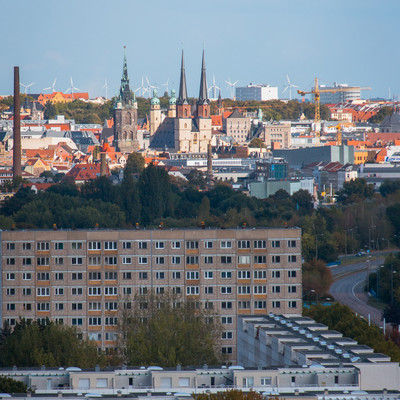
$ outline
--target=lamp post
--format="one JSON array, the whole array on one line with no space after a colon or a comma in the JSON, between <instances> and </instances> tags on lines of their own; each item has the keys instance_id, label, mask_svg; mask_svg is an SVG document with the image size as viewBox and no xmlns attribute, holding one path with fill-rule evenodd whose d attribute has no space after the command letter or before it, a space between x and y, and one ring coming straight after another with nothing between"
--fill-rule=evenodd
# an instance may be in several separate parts
<instances>
[{"instance_id":1,"label":"lamp post","mask_svg":"<svg viewBox=\"0 0 400 400\"><path fill-rule=\"evenodd\" d=\"M380 272L381 268L384 268L384 265L380 265L377 269L377 298L379 299L380 283Z\"/></svg>"},{"instance_id":2,"label":"lamp post","mask_svg":"<svg viewBox=\"0 0 400 400\"><path fill-rule=\"evenodd\" d=\"M391 304L393 305L394 300L393 285L393 278L394 274L398 273L396 272L398 271L393 271L393 264L391 261Z\"/></svg>"},{"instance_id":3,"label":"lamp post","mask_svg":"<svg viewBox=\"0 0 400 400\"><path fill-rule=\"evenodd\" d=\"M368 296L370 291L369 280L369 275L370 261L372 260L368 259L366 260L367 266L367 294ZM369 258L371 257L370 255Z\"/></svg>"}]
</instances>

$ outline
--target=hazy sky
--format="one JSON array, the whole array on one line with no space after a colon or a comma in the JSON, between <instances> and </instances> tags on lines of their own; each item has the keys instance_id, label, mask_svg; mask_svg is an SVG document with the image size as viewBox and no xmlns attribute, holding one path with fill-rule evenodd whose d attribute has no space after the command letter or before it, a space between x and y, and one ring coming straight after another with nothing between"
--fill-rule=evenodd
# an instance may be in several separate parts
<instances>
[{"instance_id":1,"label":"hazy sky","mask_svg":"<svg viewBox=\"0 0 400 400\"><path fill-rule=\"evenodd\" d=\"M119 86L122 70L123 46L127 45L127 57L131 89L139 88L143 76L147 75L151 83L160 87L163 93L166 87L161 85L169 79L169 89L178 89L182 41L185 51L186 70L189 96L198 96L202 50L205 46L208 85L212 84L213 74L225 97L230 96L225 80L239 81L239 86L255 83L268 83L279 88L280 96L288 74L292 82L307 91L317 75L322 84L331 85L334 81L352 85L371 86L373 90L363 93L365 97L396 95L400 95L400 54L398 41L400 36L400 0L240 0L168 0L10 0L0 2L2 36L0 51L0 95L12 94L14 65L20 66L21 83L37 82L30 89L31 93L40 93L57 78L55 90L65 91L70 85L70 75L76 87L94 96L105 95L104 83L107 78L110 98Z\"/></svg>"}]
</instances>

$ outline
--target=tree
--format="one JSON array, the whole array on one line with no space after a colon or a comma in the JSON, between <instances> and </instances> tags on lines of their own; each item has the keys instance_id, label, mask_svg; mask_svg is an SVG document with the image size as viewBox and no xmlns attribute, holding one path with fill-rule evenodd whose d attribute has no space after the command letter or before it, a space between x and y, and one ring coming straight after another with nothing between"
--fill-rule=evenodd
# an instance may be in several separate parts
<instances>
[{"instance_id":1,"label":"tree","mask_svg":"<svg viewBox=\"0 0 400 400\"><path fill-rule=\"evenodd\" d=\"M337 192L338 196L338 202L345 204L354 202L361 201L372 198L374 194L374 189L373 185L367 183L364 178L358 178L350 181L344 182L343 189Z\"/></svg>"},{"instance_id":2,"label":"tree","mask_svg":"<svg viewBox=\"0 0 400 400\"><path fill-rule=\"evenodd\" d=\"M400 304L395 302L386 306L383 313L383 318L385 318L386 322L390 323L395 326L400 324Z\"/></svg>"},{"instance_id":3,"label":"tree","mask_svg":"<svg viewBox=\"0 0 400 400\"><path fill-rule=\"evenodd\" d=\"M215 393L202 393L193 395L194 400L265 400L265 397L260 393L250 390L250 392L243 392L240 390L234 389L229 390L221 391Z\"/></svg>"},{"instance_id":4,"label":"tree","mask_svg":"<svg viewBox=\"0 0 400 400\"><path fill-rule=\"evenodd\" d=\"M266 148L266 146L264 142L259 138L253 138L249 144L249 147L256 148Z\"/></svg>"},{"instance_id":5,"label":"tree","mask_svg":"<svg viewBox=\"0 0 400 400\"><path fill-rule=\"evenodd\" d=\"M134 152L130 154L129 154L127 162L125 167L124 174L124 175L131 174L136 174L136 173L140 174L143 170L145 166L145 160L140 153Z\"/></svg>"},{"instance_id":6,"label":"tree","mask_svg":"<svg viewBox=\"0 0 400 400\"><path fill-rule=\"evenodd\" d=\"M148 365L175 366L179 364L188 365L215 364L221 361L218 355L218 345L221 337L220 318L208 309L203 309L197 301L189 298L184 299L169 292L161 295L151 292L146 295L137 295L131 302L132 310L125 309L121 311L120 336L120 347L124 361L130 365Z\"/></svg>"},{"instance_id":7,"label":"tree","mask_svg":"<svg viewBox=\"0 0 400 400\"><path fill-rule=\"evenodd\" d=\"M190 184L201 189L205 189L206 187L206 180L205 180L203 172L197 169L192 169L188 175L187 178Z\"/></svg>"},{"instance_id":8,"label":"tree","mask_svg":"<svg viewBox=\"0 0 400 400\"><path fill-rule=\"evenodd\" d=\"M371 123L381 123L384 119L385 117L390 116L391 116L393 112L393 108L391 107L382 107L377 113L368 119L368 122Z\"/></svg>"},{"instance_id":9,"label":"tree","mask_svg":"<svg viewBox=\"0 0 400 400\"><path fill-rule=\"evenodd\" d=\"M383 197L386 197L400 190L400 181L398 180L388 179L383 182L379 188L379 191Z\"/></svg>"},{"instance_id":10,"label":"tree","mask_svg":"<svg viewBox=\"0 0 400 400\"><path fill-rule=\"evenodd\" d=\"M303 292L306 296L310 297L312 293L319 297L329 292L330 287L333 281L332 275L330 270L322 260L318 260L314 259L314 260L307 262L303 264L303 271L302 275L303 281Z\"/></svg>"},{"instance_id":11,"label":"tree","mask_svg":"<svg viewBox=\"0 0 400 400\"><path fill-rule=\"evenodd\" d=\"M0 392L3 393L9 393L7 394L16 393L26 393L27 391L27 387L23 382L15 380L11 378L3 376L0 376Z\"/></svg>"}]
</instances>

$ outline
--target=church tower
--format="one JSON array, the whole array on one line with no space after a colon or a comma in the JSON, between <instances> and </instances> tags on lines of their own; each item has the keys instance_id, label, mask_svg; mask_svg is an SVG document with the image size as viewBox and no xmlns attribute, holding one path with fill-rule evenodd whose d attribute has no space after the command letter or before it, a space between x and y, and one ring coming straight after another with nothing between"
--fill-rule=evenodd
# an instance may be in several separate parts
<instances>
[{"instance_id":1,"label":"church tower","mask_svg":"<svg viewBox=\"0 0 400 400\"><path fill-rule=\"evenodd\" d=\"M130 90L125 50L124 49L123 72L121 82L119 97L116 100L116 104L114 108L114 140L113 144L117 151L128 153L139 150L139 143L137 135L137 104L134 93Z\"/></svg>"},{"instance_id":2,"label":"church tower","mask_svg":"<svg viewBox=\"0 0 400 400\"><path fill-rule=\"evenodd\" d=\"M158 97L157 96L157 89L154 89L153 94L153 96L150 103L150 136L151 136L156 132L159 127L161 123L161 118L160 101Z\"/></svg>"},{"instance_id":3,"label":"church tower","mask_svg":"<svg viewBox=\"0 0 400 400\"><path fill-rule=\"evenodd\" d=\"M175 118L176 116L176 102L175 91L173 88L171 92L171 97L169 98L168 107L168 112L167 116L170 118Z\"/></svg>"},{"instance_id":4,"label":"church tower","mask_svg":"<svg viewBox=\"0 0 400 400\"><path fill-rule=\"evenodd\" d=\"M184 60L184 51L182 50L181 66L180 85L179 92L179 96L177 100L177 118L190 118L191 114L191 107L189 103L188 104L187 93L186 78Z\"/></svg>"},{"instance_id":5,"label":"church tower","mask_svg":"<svg viewBox=\"0 0 400 400\"><path fill-rule=\"evenodd\" d=\"M200 118L209 118L210 116L210 103L208 97L208 91L206 78L206 74L204 54L204 50L203 49L202 62L201 75L200 84L199 97L197 103L197 117Z\"/></svg>"}]
</instances>

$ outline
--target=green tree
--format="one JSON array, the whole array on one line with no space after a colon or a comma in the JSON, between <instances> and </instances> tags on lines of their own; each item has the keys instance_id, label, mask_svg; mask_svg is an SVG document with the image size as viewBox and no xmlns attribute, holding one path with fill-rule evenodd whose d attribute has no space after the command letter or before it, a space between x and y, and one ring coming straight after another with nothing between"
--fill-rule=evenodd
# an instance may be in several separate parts
<instances>
[{"instance_id":1,"label":"green tree","mask_svg":"<svg viewBox=\"0 0 400 400\"><path fill-rule=\"evenodd\" d=\"M266 148L266 146L264 142L259 138L253 138L249 144L249 147L256 148Z\"/></svg>"},{"instance_id":2,"label":"green tree","mask_svg":"<svg viewBox=\"0 0 400 400\"><path fill-rule=\"evenodd\" d=\"M302 268L303 270L302 274L303 284L303 293L309 298L313 296L321 297L323 295L328 293L331 285L333 281L332 274L330 270L322 260L318 260L314 259L314 260L304 263Z\"/></svg>"},{"instance_id":3,"label":"green tree","mask_svg":"<svg viewBox=\"0 0 400 400\"><path fill-rule=\"evenodd\" d=\"M337 192L338 198L338 202L345 204L361 201L372 198L374 194L374 189L373 185L367 183L364 178L358 178L350 181L344 182L343 188Z\"/></svg>"},{"instance_id":4,"label":"green tree","mask_svg":"<svg viewBox=\"0 0 400 400\"><path fill-rule=\"evenodd\" d=\"M22 382L8 377L2 376L0 376L0 392L3 393L9 393L7 394L16 393L26 393L27 391L27 386Z\"/></svg>"},{"instance_id":5,"label":"green tree","mask_svg":"<svg viewBox=\"0 0 400 400\"><path fill-rule=\"evenodd\" d=\"M248 392L244 392L240 390L234 389L229 390L219 391L216 393L207 393L193 394L194 400L265 400L265 397L260 393L251 390Z\"/></svg>"},{"instance_id":6,"label":"green tree","mask_svg":"<svg viewBox=\"0 0 400 400\"><path fill-rule=\"evenodd\" d=\"M165 366L188 365L215 364L221 362L218 352L218 346L221 335L220 318L208 309L203 309L198 301L189 298L185 299L171 293L166 293L162 295L157 295L152 292L146 295L138 295L133 299L131 310L125 309L121 311L120 324L120 347L124 361L130 365L140 365L144 364Z\"/></svg>"},{"instance_id":7,"label":"green tree","mask_svg":"<svg viewBox=\"0 0 400 400\"><path fill-rule=\"evenodd\" d=\"M371 123L381 123L385 117L390 116L391 116L393 112L393 108L391 107L382 107L377 113L368 119L368 122Z\"/></svg>"},{"instance_id":8,"label":"green tree","mask_svg":"<svg viewBox=\"0 0 400 400\"><path fill-rule=\"evenodd\" d=\"M124 173L124 175L131 174L140 174L143 170L145 166L145 160L141 154L136 152L132 152L134 153L129 154L125 168Z\"/></svg>"}]
</instances>

